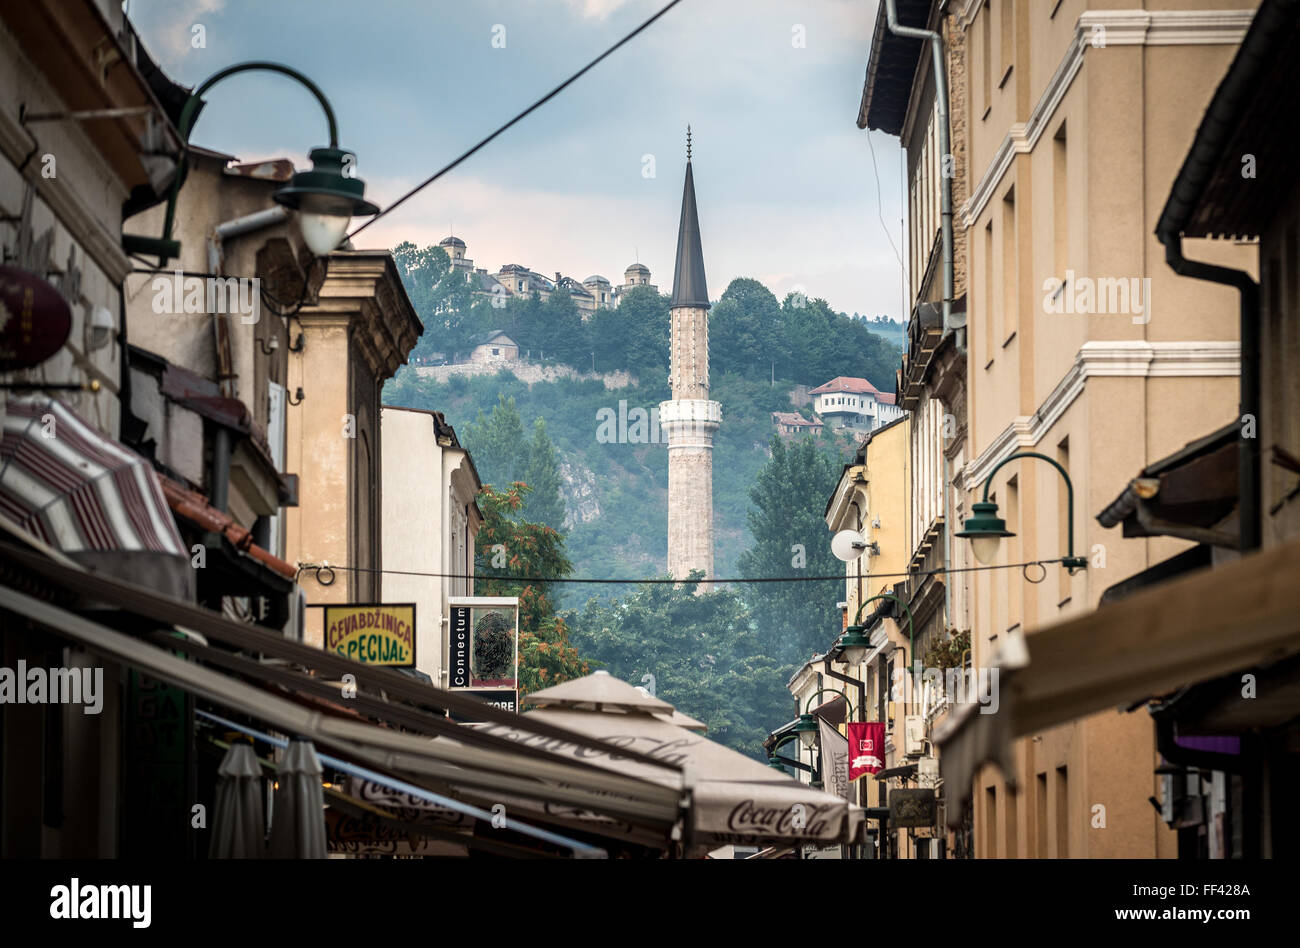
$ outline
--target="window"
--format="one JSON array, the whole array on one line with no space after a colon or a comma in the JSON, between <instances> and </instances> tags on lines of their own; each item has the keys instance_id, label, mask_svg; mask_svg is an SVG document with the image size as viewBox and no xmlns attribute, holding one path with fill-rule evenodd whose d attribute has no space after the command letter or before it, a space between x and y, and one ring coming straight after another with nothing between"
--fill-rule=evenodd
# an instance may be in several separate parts
<instances>
[{"instance_id":1,"label":"window","mask_svg":"<svg viewBox=\"0 0 1300 948\"><path fill-rule=\"evenodd\" d=\"M1038 858L1048 859L1048 833L1047 776L1045 772L1037 774L1035 787L1036 797L1036 854Z\"/></svg>"},{"instance_id":2,"label":"window","mask_svg":"<svg viewBox=\"0 0 1300 948\"><path fill-rule=\"evenodd\" d=\"M1068 767L1062 766L1056 769L1056 857L1063 859L1069 857L1069 826L1068 815L1069 809L1068 786Z\"/></svg>"},{"instance_id":3,"label":"window","mask_svg":"<svg viewBox=\"0 0 1300 948\"><path fill-rule=\"evenodd\" d=\"M991 216L985 228L984 253L984 307L985 311L984 326L986 349L988 366L992 364L997 337L996 332L997 323L994 305L994 245L993 222Z\"/></svg>"},{"instance_id":4,"label":"window","mask_svg":"<svg viewBox=\"0 0 1300 948\"><path fill-rule=\"evenodd\" d=\"M1006 858L1018 858L1018 854L1017 824L1018 820L1017 807L1018 794L1009 787L1006 796Z\"/></svg>"},{"instance_id":5,"label":"window","mask_svg":"<svg viewBox=\"0 0 1300 948\"><path fill-rule=\"evenodd\" d=\"M1014 42L1015 34L1014 11L1014 0L1000 0L999 6L1000 18L1000 55L1002 70L1002 77L999 84L1005 83L1007 76L1011 71L1014 59Z\"/></svg>"},{"instance_id":6,"label":"window","mask_svg":"<svg viewBox=\"0 0 1300 948\"><path fill-rule=\"evenodd\" d=\"M984 847L983 858L997 858L997 791L995 786L986 787Z\"/></svg>"},{"instance_id":7,"label":"window","mask_svg":"<svg viewBox=\"0 0 1300 948\"><path fill-rule=\"evenodd\" d=\"M1017 240L1015 190L1013 185L1008 191L1002 202L1002 265L1004 323L1003 330L1009 342L1017 327L1016 315L1018 310L1017 299Z\"/></svg>"},{"instance_id":8,"label":"window","mask_svg":"<svg viewBox=\"0 0 1300 948\"><path fill-rule=\"evenodd\" d=\"M1068 266L1068 188L1067 184L1068 160L1066 122L1062 122L1053 140L1053 243L1055 276L1063 280Z\"/></svg>"},{"instance_id":9,"label":"window","mask_svg":"<svg viewBox=\"0 0 1300 948\"><path fill-rule=\"evenodd\" d=\"M987 117L991 108L992 96L992 32L993 27L991 6L986 6L985 15L981 18L981 44L983 105L984 109L983 116Z\"/></svg>"},{"instance_id":10,"label":"window","mask_svg":"<svg viewBox=\"0 0 1300 948\"><path fill-rule=\"evenodd\" d=\"M494 355L499 355L500 353L500 349L495 347L491 349L491 354Z\"/></svg>"}]
</instances>

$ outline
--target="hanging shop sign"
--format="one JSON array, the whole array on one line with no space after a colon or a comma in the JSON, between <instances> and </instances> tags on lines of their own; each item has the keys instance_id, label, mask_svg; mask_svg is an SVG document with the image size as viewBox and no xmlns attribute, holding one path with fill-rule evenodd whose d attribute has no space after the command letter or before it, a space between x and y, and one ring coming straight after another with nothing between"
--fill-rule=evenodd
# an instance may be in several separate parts
<instances>
[{"instance_id":1,"label":"hanging shop sign","mask_svg":"<svg viewBox=\"0 0 1300 948\"><path fill-rule=\"evenodd\" d=\"M30 272L11 266L0 266L0 373L34 367L46 361L64 346L72 329L72 314L68 302L53 285Z\"/></svg>"},{"instance_id":2,"label":"hanging shop sign","mask_svg":"<svg viewBox=\"0 0 1300 948\"><path fill-rule=\"evenodd\" d=\"M507 710L516 711L518 707L518 633L519 609L517 597L450 597L447 632L448 684L450 688Z\"/></svg>"},{"instance_id":3,"label":"hanging shop sign","mask_svg":"<svg viewBox=\"0 0 1300 948\"><path fill-rule=\"evenodd\" d=\"M905 788L890 790L888 800L891 826L905 828L926 827L933 826L937 820L936 791L930 788L920 789Z\"/></svg>"},{"instance_id":4,"label":"hanging shop sign","mask_svg":"<svg viewBox=\"0 0 1300 948\"><path fill-rule=\"evenodd\" d=\"M370 604L324 605L324 636L325 650L365 664L407 667L415 665L415 604Z\"/></svg>"}]
</instances>

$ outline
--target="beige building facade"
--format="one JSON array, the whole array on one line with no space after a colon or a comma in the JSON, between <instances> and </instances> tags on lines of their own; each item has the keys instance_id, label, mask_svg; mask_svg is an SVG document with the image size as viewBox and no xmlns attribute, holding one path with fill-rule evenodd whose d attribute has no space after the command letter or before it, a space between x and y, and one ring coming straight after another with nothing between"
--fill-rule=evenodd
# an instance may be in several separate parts
<instances>
[{"instance_id":1,"label":"beige building facade","mask_svg":"<svg viewBox=\"0 0 1300 948\"><path fill-rule=\"evenodd\" d=\"M1074 519L1075 554L1089 557L1089 567L1073 574L1055 565L1035 584L1017 568L980 572L971 583L974 664L992 665L1008 640L1096 606L1106 588L1182 548L1169 538L1119 542L1087 516L1123 487L1127 474L1180 447L1202 431L1207 419L1229 421L1235 400L1238 353L1236 324L1219 316L1227 288L1183 286L1166 267L1152 228L1202 108L1250 21L1250 3L1147 2L1142 9L1089 9L1084 0L1041 3L967 2L959 13L969 55L969 170L972 189L958 220L970 244L968 402L970 455L963 472L967 501L977 500L992 469L1016 451L1037 451L1062 464L1074 483L1074 507L1069 509L1064 480L1048 465L1026 458L999 468L990 488L1014 537L1001 543L1000 564L1058 558L1066 553L1069 517ZM975 850L980 857L1147 857L1172 855L1172 837L1146 799L1156 792L1154 728L1144 716L1105 712L1030 737L1017 744L1014 775L982 769L974 790ZM1215 248L1223 262L1249 263L1253 250Z\"/></svg>"},{"instance_id":2,"label":"beige building facade","mask_svg":"<svg viewBox=\"0 0 1300 948\"><path fill-rule=\"evenodd\" d=\"M380 391L384 381L391 377L413 347L422 328L408 298L392 258L388 251L338 251L329 254L327 274L313 303L303 306L295 318L302 328L303 346L289 358L286 465L300 474L300 505L287 513L285 558L294 563L348 567L335 571L306 569L299 578L309 605L378 602L381 595L382 456ZM309 608L305 639L321 645L320 610Z\"/></svg>"}]
</instances>

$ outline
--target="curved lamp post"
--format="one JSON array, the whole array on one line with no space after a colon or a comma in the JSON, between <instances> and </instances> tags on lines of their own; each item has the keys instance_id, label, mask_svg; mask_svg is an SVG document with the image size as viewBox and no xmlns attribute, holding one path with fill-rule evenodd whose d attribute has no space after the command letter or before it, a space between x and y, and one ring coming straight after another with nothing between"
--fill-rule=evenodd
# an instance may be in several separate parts
<instances>
[{"instance_id":1,"label":"curved lamp post","mask_svg":"<svg viewBox=\"0 0 1300 948\"><path fill-rule=\"evenodd\" d=\"M979 562L986 565L991 564L995 557L1002 538L1015 535L1006 529L1005 521L997 516L998 505L988 500L993 477L1001 467L1014 460L1022 458L1032 458L1045 461L1053 466L1064 478L1067 489L1067 514L1068 542L1067 555L1061 559L1062 564L1072 573L1087 566L1086 559L1074 555L1073 500L1073 487L1069 475L1057 461L1043 454L1034 452L1018 452L1012 454L995 466L989 474L984 484L983 501L972 504L972 515L965 520L965 529L953 535L971 540L972 551Z\"/></svg>"},{"instance_id":2,"label":"curved lamp post","mask_svg":"<svg viewBox=\"0 0 1300 948\"><path fill-rule=\"evenodd\" d=\"M906 603L898 596L882 593L867 599L859 606L854 623L846 628L838 643L843 652L844 660L851 664L858 664L864 659L870 644L866 629L861 623L862 611L870 602L885 599L898 603L907 617L909 642L908 652L909 668L914 656L914 622L912 612Z\"/></svg>"},{"instance_id":3,"label":"curved lamp post","mask_svg":"<svg viewBox=\"0 0 1300 948\"><path fill-rule=\"evenodd\" d=\"M307 88L319 102L327 119L330 143L328 147L315 147L308 153L313 165L312 170L295 172L289 184L275 193L275 202L297 212L304 242L315 256L323 256L335 249L343 239L352 217L378 214L380 208L364 199L364 183L360 178L343 174L353 156L351 152L339 148L336 118L329 103L319 88L302 73L278 63L255 61L229 67L216 73L196 88L183 108L178 129L183 145L168 200L162 238L150 238L134 235L123 235L123 246L128 252L157 253L160 268L180 253L180 242L171 238L177 198L188 169L189 137L205 92L215 84L231 75L251 71L270 71L289 76Z\"/></svg>"},{"instance_id":4,"label":"curved lamp post","mask_svg":"<svg viewBox=\"0 0 1300 948\"><path fill-rule=\"evenodd\" d=\"M854 715L853 706L847 695L843 690L831 688L821 688L810 695L805 707L793 729L792 733L798 736L803 746L811 750L816 745L819 733L819 728L815 716L809 710L813 699L819 695L827 692L839 694L845 700L848 711L849 719Z\"/></svg>"},{"instance_id":5,"label":"curved lamp post","mask_svg":"<svg viewBox=\"0 0 1300 948\"><path fill-rule=\"evenodd\" d=\"M800 769L806 769L811 773L815 770L808 765L791 759L778 756L777 751L786 743L798 739L798 734L790 732L777 739L769 753L767 764L771 768L780 770L784 773L785 766L793 766Z\"/></svg>"}]
</instances>

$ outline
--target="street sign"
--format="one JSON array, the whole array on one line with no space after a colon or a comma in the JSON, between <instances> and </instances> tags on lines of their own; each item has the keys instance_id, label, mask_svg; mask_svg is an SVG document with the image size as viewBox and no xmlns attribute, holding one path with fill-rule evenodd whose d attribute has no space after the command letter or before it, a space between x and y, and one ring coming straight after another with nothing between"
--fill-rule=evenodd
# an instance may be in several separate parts
<instances>
[{"instance_id":1,"label":"street sign","mask_svg":"<svg viewBox=\"0 0 1300 948\"><path fill-rule=\"evenodd\" d=\"M59 351L67 341L72 327L72 314L68 303L54 286L34 274L16 267L0 265L0 373L33 367L42 363Z\"/></svg>"},{"instance_id":2,"label":"street sign","mask_svg":"<svg viewBox=\"0 0 1300 948\"><path fill-rule=\"evenodd\" d=\"M415 666L415 604L369 604L324 605L324 641L326 650L365 664L404 667Z\"/></svg>"}]
</instances>

